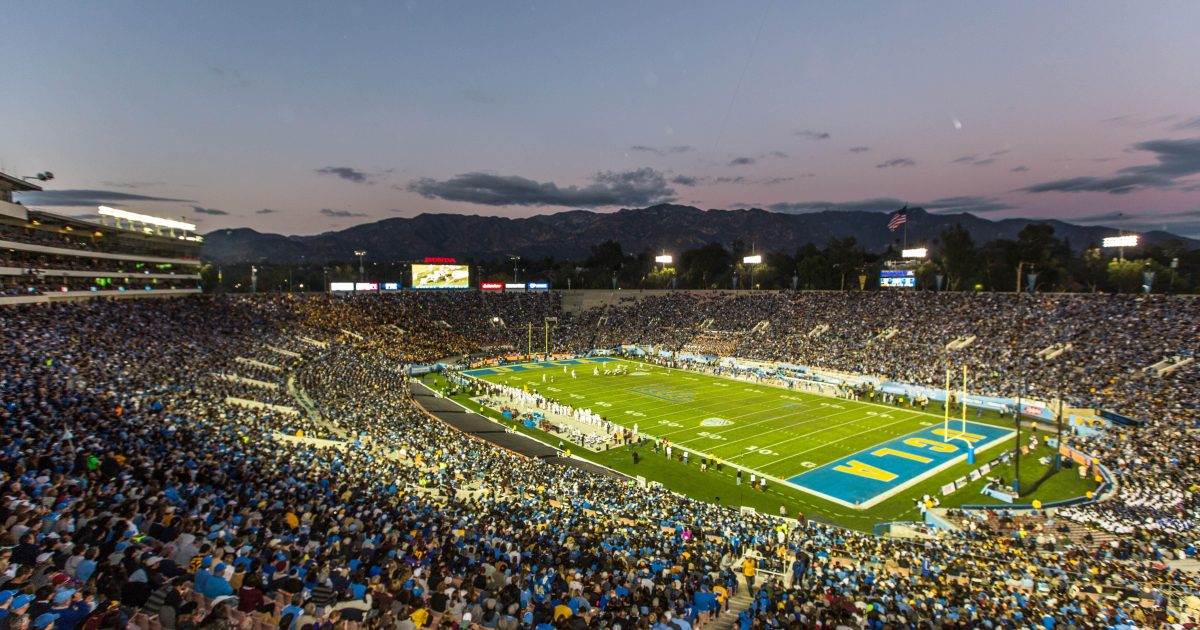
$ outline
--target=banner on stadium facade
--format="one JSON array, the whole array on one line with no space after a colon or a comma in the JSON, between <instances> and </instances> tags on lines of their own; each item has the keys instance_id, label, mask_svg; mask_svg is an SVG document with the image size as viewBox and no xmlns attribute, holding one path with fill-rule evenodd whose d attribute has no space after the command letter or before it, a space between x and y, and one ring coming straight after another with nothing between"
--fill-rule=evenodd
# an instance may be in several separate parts
<instances>
[{"instance_id":1,"label":"banner on stadium facade","mask_svg":"<svg viewBox=\"0 0 1200 630\"><path fill-rule=\"evenodd\" d=\"M1109 420L1116 424L1119 424L1125 426L1139 426L1141 423L1136 419L1106 410L1102 409L1097 411L1100 416Z\"/></svg>"},{"instance_id":2,"label":"banner on stadium facade","mask_svg":"<svg viewBox=\"0 0 1200 630\"><path fill-rule=\"evenodd\" d=\"M892 381L884 381L879 386L880 391L891 394L913 398L926 397L933 401L943 402L947 399L945 390L941 389ZM1010 398L967 394L965 400L968 406L992 409L1005 413L1011 412L1017 400ZM1054 420L1056 415L1051 409L1048 402L1029 399L1021 399L1021 412L1023 416L1044 420ZM957 397L959 392L952 390L951 394Z\"/></svg>"},{"instance_id":3,"label":"banner on stadium facade","mask_svg":"<svg viewBox=\"0 0 1200 630\"><path fill-rule=\"evenodd\" d=\"M721 360L720 364L727 367L731 367L735 369L742 370L756 369L766 371L773 371L777 369L778 363L741 359L727 358Z\"/></svg>"}]
</instances>

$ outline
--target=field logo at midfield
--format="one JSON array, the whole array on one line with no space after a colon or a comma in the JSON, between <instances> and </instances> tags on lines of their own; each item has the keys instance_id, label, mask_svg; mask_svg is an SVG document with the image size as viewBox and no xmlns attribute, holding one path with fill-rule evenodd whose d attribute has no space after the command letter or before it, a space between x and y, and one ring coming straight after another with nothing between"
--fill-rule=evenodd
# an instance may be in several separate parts
<instances>
[{"instance_id":1,"label":"field logo at midfield","mask_svg":"<svg viewBox=\"0 0 1200 630\"><path fill-rule=\"evenodd\" d=\"M715 417L711 417L703 420L699 425L706 427L713 427L728 426L732 424L732 421L726 419Z\"/></svg>"},{"instance_id":2,"label":"field logo at midfield","mask_svg":"<svg viewBox=\"0 0 1200 630\"><path fill-rule=\"evenodd\" d=\"M628 391L645 396L670 402L683 403L693 402L694 398L694 393L690 391L676 389L662 386L647 385L630 388Z\"/></svg>"}]
</instances>

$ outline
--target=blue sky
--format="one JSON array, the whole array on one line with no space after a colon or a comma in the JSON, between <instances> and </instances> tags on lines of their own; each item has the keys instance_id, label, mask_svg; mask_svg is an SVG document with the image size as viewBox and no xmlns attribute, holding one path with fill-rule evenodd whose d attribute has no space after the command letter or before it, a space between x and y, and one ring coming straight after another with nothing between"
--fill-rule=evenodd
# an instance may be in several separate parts
<instances>
[{"instance_id":1,"label":"blue sky","mask_svg":"<svg viewBox=\"0 0 1200 630\"><path fill-rule=\"evenodd\" d=\"M87 214L97 202L196 220L204 230L243 226L284 233L315 233L388 217L444 212L521 216L577 208L608 210L671 201L707 208L759 207L796 212L825 208L892 209L896 201L993 217L1051 217L1137 229L1164 228L1200 237L1200 81L1195 81L1200 5L1194 2L808 3L750 0L743 2L360 2L26 3L0 43L10 92L0 105L7 126L0 161L9 174L57 173L46 194L25 196L25 203L74 214Z\"/></svg>"}]
</instances>

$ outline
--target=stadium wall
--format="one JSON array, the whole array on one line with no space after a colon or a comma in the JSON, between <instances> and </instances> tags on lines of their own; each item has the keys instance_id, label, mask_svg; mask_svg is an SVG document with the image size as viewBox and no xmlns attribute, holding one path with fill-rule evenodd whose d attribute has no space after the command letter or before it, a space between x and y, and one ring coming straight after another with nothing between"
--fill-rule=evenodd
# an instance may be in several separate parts
<instances>
[{"instance_id":1,"label":"stadium wall","mask_svg":"<svg viewBox=\"0 0 1200 630\"><path fill-rule=\"evenodd\" d=\"M969 510L1016 510L1025 511L1073 506L1106 501L1110 499L1117 486L1116 480L1109 469L1093 457L1067 445L1059 445L1059 451L1063 456L1071 459L1081 466L1093 467L1099 473L1102 480L1100 485L1092 494L1090 498L1086 496L1051 502L1041 503L1039 508L1029 504L967 504L961 505L958 509Z\"/></svg>"},{"instance_id":2,"label":"stadium wall","mask_svg":"<svg viewBox=\"0 0 1200 630\"><path fill-rule=\"evenodd\" d=\"M733 357L723 357L678 354L678 358L686 360L690 359L708 362L715 362L738 369L755 369L764 371L775 369L781 369L805 374L818 381L839 385L845 383L853 385L869 384L886 393L910 397L928 397L931 401L946 401L946 391L942 389L896 381L889 381L876 377L843 373L798 365L750 360ZM1017 401L1011 398L977 395L968 393L965 398L969 407L980 407L1008 412L1015 406ZM1043 420L1054 421L1056 416L1048 402L1021 398L1022 416ZM952 394L956 394L957 390L952 390Z\"/></svg>"},{"instance_id":3,"label":"stadium wall","mask_svg":"<svg viewBox=\"0 0 1200 630\"><path fill-rule=\"evenodd\" d=\"M121 299L164 298L203 293L200 288L194 289L164 289L148 291L118 291L114 290L98 291L72 291L23 296L10 296L0 297L0 306L31 304L44 304L53 302L72 301L81 301L99 298Z\"/></svg>"}]
</instances>

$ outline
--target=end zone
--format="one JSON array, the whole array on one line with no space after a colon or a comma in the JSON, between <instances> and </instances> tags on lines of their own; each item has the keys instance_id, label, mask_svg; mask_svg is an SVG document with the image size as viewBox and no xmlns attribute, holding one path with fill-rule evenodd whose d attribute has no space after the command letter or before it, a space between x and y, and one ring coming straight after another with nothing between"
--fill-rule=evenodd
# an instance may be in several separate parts
<instances>
[{"instance_id":1,"label":"end zone","mask_svg":"<svg viewBox=\"0 0 1200 630\"><path fill-rule=\"evenodd\" d=\"M992 425L968 422L968 433L953 428L948 434L942 427L930 427L868 448L788 479L788 483L803 491L850 508L866 509L923 480L967 458L968 444L978 453L999 444L1013 435L1014 430ZM958 439L945 442L947 435Z\"/></svg>"},{"instance_id":2,"label":"end zone","mask_svg":"<svg viewBox=\"0 0 1200 630\"><path fill-rule=\"evenodd\" d=\"M541 370L556 367L607 363L619 360L608 357L582 357L584 358L569 359L524 363L511 365L487 367L464 371L463 375L476 377L510 373Z\"/></svg>"}]
</instances>

